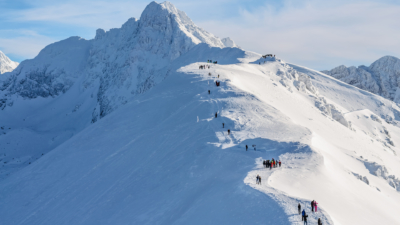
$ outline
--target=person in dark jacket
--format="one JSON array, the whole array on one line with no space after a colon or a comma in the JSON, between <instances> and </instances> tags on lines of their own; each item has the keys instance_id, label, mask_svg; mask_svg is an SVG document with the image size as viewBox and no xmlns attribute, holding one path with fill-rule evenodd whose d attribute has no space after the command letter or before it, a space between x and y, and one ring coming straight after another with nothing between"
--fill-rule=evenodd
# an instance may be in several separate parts
<instances>
[{"instance_id":1,"label":"person in dark jacket","mask_svg":"<svg viewBox=\"0 0 400 225\"><path fill-rule=\"evenodd\" d=\"M208 90L208 94L210 94L210 90Z\"/></svg>"},{"instance_id":2,"label":"person in dark jacket","mask_svg":"<svg viewBox=\"0 0 400 225\"><path fill-rule=\"evenodd\" d=\"M224 129L224 123L222 123L223 127Z\"/></svg>"},{"instance_id":3,"label":"person in dark jacket","mask_svg":"<svg viewBox=\"0 0 400 225\"><path fill-rule=\"evenodd\" d=\"M302 221L304 221L304 217L306 214L304 209L303 208L302 215Z\"/></svg>"},{"instance_id":4,"label":"person in dark jacket","mask_svg":"<svg viewBox=\"0 0 400 225\"><path fill-rule=\"evenodd\" d=\"M308 224L307 221L308 214L307 216L306 214L302 217L304 217L304 225Z\"/></svg>"},{"instance_id":5,"label":"person in dark jacket","mask_svg":"<svg viewBox=\"0 0 400 225\"><path fill-rule=\"evenodd\" d=\"M320 218L318 220L318 225L322 225L322 222Z\"/></svg>"},{"instance_id":6,"label":"person in dark jacket","mask_svg":"<svg viewBox=\"0 0 400 225\"><path fill-rule=\"evenodd\" d=\"M215 118L217 118L217 111L215 114Z\"/></svg>"},{"instance_id":7,"label":"person in dark jacket","mask_svg":"<svg viewBox=\"0 0 400 225\"><path fill-rule=\"evenodd\" d=\"M246 152L248 149L248 145L246 145Z\"/></svg>"},{"instance_id":8,"label":"person in dark jacket","mask_svg":"<svg viewBox=\"0 0 400 225\"><path fill-rule=\"evenodd\" d=\"M314 211L314 200L311 202L311 207L313 213Z\"/></svg>"},{"instance_id":9,"label":"person in dark jacket","mask_svg":"<svg viewBox=\"0 0 400 225\"><path fill-rule=\"evenodd\" d=\"M298 213L301 214L301 204L299 202L298 207Z\"/></svg>"},{"instance_id":10,"label":"person in dark jacket","mask_svg":"<svg viewBox=\"0 0 400 225\"><path fill-rule=\"evenodd\" d=\"M230 129L228 129L228 135L230 135Z\"/></svg>"}]
</instances>

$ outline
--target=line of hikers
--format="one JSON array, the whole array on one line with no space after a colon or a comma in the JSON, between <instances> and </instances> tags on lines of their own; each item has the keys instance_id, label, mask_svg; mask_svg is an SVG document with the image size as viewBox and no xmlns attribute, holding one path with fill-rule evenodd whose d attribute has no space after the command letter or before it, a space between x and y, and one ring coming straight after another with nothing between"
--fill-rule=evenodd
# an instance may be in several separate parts
<instances>
[{"instance_id":1,"label":"line of hikers","mask_svg":"<svg viewBox=\"0 0 400 225\"><path fill-rule=\"evenodd\" d=\"M268 168L273 169L271 168L281 167L281 161L276 161L273 157L272 160L263 160L263 164L264 168ZM302 216L302 222L303 220L305 225L308 224L307 221L308 216L305 211L306 210L301 211L301 206L299 202L298 207L298 213L303 215ZM317 212L317 206L318 204L314 199L311 203L312 212ZM256 180L256 184L262 185L261 184L261 182L262 178L257 173ZM210 69L210 66L202 65L198 68L200 69L204 69L206 68ZM322 222L320 218L318 220L318 225L322 225ZM220 86L220 82L216 80L216 86ZM215 114L215 118L219 117L217 112L216 112ZM230 129L227 130L229 136L230 134ZM246 145L246 152L248 149L248 145ZM222 122L223 129L225 124L223 123ZM212 60L208 60L208 62L212 62ZM210 90L208 90L208 94L210 94ZM255 145L253 145L255 151ZM211 73L208 74L211 76ZM217 61L213 62L216 63L216 62ZM219 74L218 77L219 79Z\"/></svg>"},{"instance_id":2,"label":"line of hikers","mask_svg":"<svg viewBox=\"0 0 400 225\"><path fill-rule=\"evenodd\" d=\"M304 224L308 224L307 221L308 215L306 213L304 208L302 212L301 209L301 205L299 202L298 207L298 213L301 214L302 214L302 221L304 221ZM316 213L317 211L317 205L318 203L314 200L312 201L311 202L311 206L312 212L314 212L314 208ZM322 222L320 218L318 220L318 225L322 225Z\"/></svg>"},{"instance_id":3,"label":"line of hikers","mask_svg":"<svg viewBox=\"0 0 400 225\"><path fill-rule=\"evenodd\" d=\"M276 161L273 157L272 160L264 160L263 163L264 168L270 168L270 169L278 167L278 166L281 167L281 163L280 159L279 161Z\"/></svg>"},{"instance_id":4,"label":"line of hikers","mask_svg":"<svg viewBox=\"0 0 400 225\"><path fill-rule=\"evenodd\" d=\"M199 68L199 69L210 68L210 66L206 65L201 65ZM220 81L216 81L216 85L217 87L220 86ZM216 119L218 117L218 113L216 111L215 116ZM228 135L230 135L230 129L227 130ZM212 91L208 90L208 94L211 94L211 92ZM213 74L209 73L207 74L210 76ZM224 127L224 125L226 124L222 123L223 129ZM212 62L212 60L208 60L208 62ZM220 77L219 73L218 75L218 79ZM247 144L246 146L246 151L247 149ZM213 62L216 63L217 63L217 61Z\"/></svg>"},{"instance_id":5,"label":"line of hikers","mask_svg":"<svg viewBox=\"0 0 400 225\"><path fill-rule=\"evenodd\" d=\"M211 66L207 65L201 65L200 64L199 69L210 69Z\"/></svg>"},{"instance_id":6,"label":"line of hikers","mask_svg":"<svg viewBox=\"0 0 400 225\"><path fill-rule=\"evenodd\" d=\"M274 57L275 59L275 55L270 54L267 54L262 56L264 58L270 57Z\"/></svg>"},{"instance_id":7,"label":"line of hikers","mask_svg":"<svg viewBox=\"0 0 400 225\"><path fill-rule=\"evenodd\" d=\"M209 63L217 64L217 61L207 60L208 64Z\"/></svg>"}]
</instances>

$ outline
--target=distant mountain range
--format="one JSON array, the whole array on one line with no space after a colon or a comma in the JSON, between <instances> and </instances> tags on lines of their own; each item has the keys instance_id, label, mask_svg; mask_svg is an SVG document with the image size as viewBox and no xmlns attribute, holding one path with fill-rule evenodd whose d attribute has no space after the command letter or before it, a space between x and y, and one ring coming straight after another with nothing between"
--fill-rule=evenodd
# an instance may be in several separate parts
<instances>
[{"instance_id":1,"label":"distant mountain range","mask_svg":"<svg viewBox=\"0 0 400 225\"><path fill-rule=\"evenodd\" d=\"M400 104L400 59L392 56L385 56L372 63L369 67L365 66L361 66L357 67L353 66L349 67L342 65L330 70L320 71L335 78L364 90L377 94L383 97L393 101Z\"/></svg>"}]
</instances>

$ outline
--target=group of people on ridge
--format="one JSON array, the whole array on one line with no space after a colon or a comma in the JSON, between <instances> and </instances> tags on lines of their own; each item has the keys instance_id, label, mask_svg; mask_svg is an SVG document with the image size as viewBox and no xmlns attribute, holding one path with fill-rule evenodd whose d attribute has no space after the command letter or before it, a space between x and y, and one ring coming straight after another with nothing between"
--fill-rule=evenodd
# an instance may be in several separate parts
<instances>
[{"instance_id":1,"label":"group of people on ridge","mask_svg":"<svg viewBox=\"0 0 400 225\"><path fill-rule=\"evenodd\" d=\"M307 223L308 217L308 216L305 211L305 210L304 208L302 212L301 209L301 205L299 202L298 207L298 213L301 214L302 214L302 221L304 221L304 225L309 224ZM315 208L315 212L317 212L317 204L318 204L314 199L311 203L311 208L313 213L314 212L314 208ZM318 225L322 225L322 223L321 218L318 218Z\"/></svg>"},{"instance_id":2,"label":"group of people on ridge","mask_svg":"<svg viewBox=\"0 0 400 225\"><path fill-rule=\"evenodd\" d=\"M264 168L270 168L270 169L278 167L278 166L281 167L281 163L280 159L279 161L276 161L273 157L272 160L264 160L263 162Z\"/></svg>"},{"instance_id":3,"label":"group of people on ridge","mask_svg":"<svg viewBox=\"0 0 400 225\"><path fill-rule=\"evenodd\" d=\"M201 65L200 64L199 69L210 69L210 66L208 65Z\"/></svg>"},{"instance_id":4,"label":"group of people on ridge","mask_svg":"<svg viewBox=\"0 0 400 225\"><path fill-rule=\"evenodd\" d=\"M209 63L217 64L217 61L207 60L208 64Z\"/></svg>"}]
</instances>

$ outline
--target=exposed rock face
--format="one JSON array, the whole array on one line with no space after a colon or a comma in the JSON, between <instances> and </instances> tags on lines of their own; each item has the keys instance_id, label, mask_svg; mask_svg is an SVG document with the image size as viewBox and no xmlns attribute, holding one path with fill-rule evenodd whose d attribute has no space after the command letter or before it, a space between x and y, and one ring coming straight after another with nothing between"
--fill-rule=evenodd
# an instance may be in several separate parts
<instances>
[{"instance_id":1,"label":"exposed rock face","mask_svg":"<svg viewBox=\"0 0 400 225\"><path fill-rule=\"evenodd\" d=\"M364 66L360 66L357 68L353 66L352 67L340 66L333 69L329 71L321 71L324 73L342 81L355 86L359 88L379 95L388 99L392 100L397 103L400 103L400 59L392 56L386 56L381 58L373 63L368 67Z\"/></svg>"},{"instance_id":2,"label":"exposed rock face","mask_svg":"<svg viewBox=\"0 0 400 225\"><path fill-rule=\"evenodd\" d=\"M13 71L19 64L18 62L14 62L9 59L4 53L0 51L0 74Z\"/></svg>"}]
</instances>

